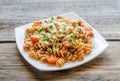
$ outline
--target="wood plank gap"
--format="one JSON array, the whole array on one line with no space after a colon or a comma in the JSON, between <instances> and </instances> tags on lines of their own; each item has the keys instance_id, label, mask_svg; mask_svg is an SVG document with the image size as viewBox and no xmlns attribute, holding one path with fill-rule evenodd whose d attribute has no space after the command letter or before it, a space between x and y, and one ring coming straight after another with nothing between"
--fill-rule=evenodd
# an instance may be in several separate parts
<instances>
[{"instance_id":1,"label":"wood plank gap","mask_svg":"<svg viewBox=\"0 0 120 81\"><path fill-rule=\"evenodd\" d=\"M0 41L0 43L16 43L16 41Z\"/></svg>"},{"instance_id":2,"label":"wood plank gap","mask_svg":"<svg viewBox=\"0 0 120 81\"><path fill-rule=\"evenodd\" d=\"M6 41L0 41L0 43L16 43L16 41L10 40L12 41L8 41L4 40ZM120 39L106 39L106 41L120 41Z\"/></svg>"},{"instance_id":3,"label":"wood plank gap","mask_svg":"<svg viewBox=\"0 0 120 81\"><path fill-rule=\"evenodd\" d=\"M108 41L120 41L120 39L105 39Z\"/></svg>"}]
</instances>

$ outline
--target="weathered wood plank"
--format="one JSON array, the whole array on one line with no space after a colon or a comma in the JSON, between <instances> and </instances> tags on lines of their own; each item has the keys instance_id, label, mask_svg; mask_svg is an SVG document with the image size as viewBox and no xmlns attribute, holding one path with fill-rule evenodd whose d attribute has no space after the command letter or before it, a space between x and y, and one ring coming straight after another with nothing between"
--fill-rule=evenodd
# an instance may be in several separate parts
<instances>
[{"instance_id":1,"label":"weathered wood plank","mask_svg":"<svg viewBox=\"0 0 120 81\"><path fill-rule=\"evenodd\" d=\"M96 17L87 17L83 18L85 19L99 32L107 39L120 39L120 30L119 26L120 28L120 23L117 23L120 21L119 18L110 17L106 18L108 17L100 17L102 18ZM8 20L2 19L4 20L0 20L0 41L10 41L8 40L12 41L11 40L15 41L14 32L14 28L20 26L31 22L36 20L40 20L38 19L6 19ZM114 22L112 22L111 19L114 20L116 21ZM103 20L105 21L100 21Z\"/></svg>"},{"instance_id":2,"label":"weathered wood plank","mask_svg":"<svg viewBox=\"0 0 120 81\"><path fill-rule=\"evenodd\" d=\"M71 69L61 71L49 72L45 72L39 71L34 68L25 61L22 57L18 51L17 47L15 43L0 43L0 81L29 81L35 81L39 80L44 81L109 81L119 81L120 79L120 54L120 47L118 46L120 43L120 42L109 42L109 47L99 56L95 59L81 66L76 67Z\"/></svg>"},{"instance_id":3,"label":"weathered wood plank","mask_svg":"<svg viewBox=\"0 0 120 81\"><path fill-rule=\"evenodd\" d=\"M76 13L80 16L82 17L98 30L106 39L120 39L120 18L120 0L96 0L71 0L67 1L61 0L49 0L51 1L45 0L24 0L26 1L22 0L0 0L0 37L0 41L15 41L14 34L14 28L18 26L23 25L25 24L33 21L36 20L47 18L52 16L61 14L71 12L71 11Z\"/></svg>"}]
</instances>

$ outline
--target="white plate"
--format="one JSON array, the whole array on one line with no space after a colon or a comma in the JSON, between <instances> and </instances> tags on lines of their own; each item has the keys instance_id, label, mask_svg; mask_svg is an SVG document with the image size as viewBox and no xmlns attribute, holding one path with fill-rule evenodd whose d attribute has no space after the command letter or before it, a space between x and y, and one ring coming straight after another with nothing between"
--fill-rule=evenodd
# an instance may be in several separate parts
<instances>
[{"instance_id":1,"label":"white plate","mask_svg":"<svg viewBox=\"0 0 120 81\"><path fill-rule=\"evenodd\" d=\"M31 23L18 27L15 28L15 32L16 42L19 50L21 54L28 63L29 63L34 67L39 70L44 71L51 71L62 70L72 68L83 64L93 59L99 55L105 50L108 45L108 44L102 36L93 28L94 36L94 38L92 39L94 46L94 48L91 54L85 57L86 58L82 61L75 61L77 62L64 63L66 64L62 67L50 66L44 63L42 63L29 57L27 53L24 51L22 47L23 47L24 39L24 33L26 28L31 27L31 25L34 23ZM64 16L66 18L74 20L79 19L81 20L86 24L90 26L87 22L74 13L72 12L69 13L61 15Z\"/></svg>"}]
</instances>

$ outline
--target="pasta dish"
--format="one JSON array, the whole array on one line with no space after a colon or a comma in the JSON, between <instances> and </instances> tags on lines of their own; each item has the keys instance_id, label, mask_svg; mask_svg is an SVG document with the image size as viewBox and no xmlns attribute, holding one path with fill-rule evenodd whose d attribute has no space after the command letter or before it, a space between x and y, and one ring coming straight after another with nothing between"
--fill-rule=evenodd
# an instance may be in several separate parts
<instances>
[{"instance_id":1,"label":"pasta dish","mask_svg":"<svg viewBox=\"0 0 120 81\"><path fill-rule=\"evenodd\" d=\"M84 60L84 57L90 54L92 50L93 46L93 44L91 40L94 36L94 34L92 30L92 27L90 27L85 24L80 20L72 20L65 18L61 16L55 16L57 17L52 17L48 19L45 20L35 21L32 26L26 29L25 32L25 36L24 41L23 48L31 58L38 60L38 61L52 65L55 65L59 67L62 67L65 63L75 61L80 61Z\"/></svg>"}]
</instances>

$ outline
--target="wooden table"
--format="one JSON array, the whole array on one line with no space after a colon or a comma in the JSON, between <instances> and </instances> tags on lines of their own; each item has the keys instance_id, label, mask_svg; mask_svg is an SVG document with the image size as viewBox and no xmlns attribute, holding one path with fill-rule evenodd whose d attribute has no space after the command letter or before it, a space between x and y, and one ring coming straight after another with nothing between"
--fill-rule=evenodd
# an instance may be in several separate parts
<instances>
[{"instance_id":1,"label":"wooden table","mask_svg":"<svg viewBox=\"0 0 120 81\"><path fill-rule=\"evenodd\" d=\"M63 0L0 0L0 81L120 81L120 0L71 0L67 1ZM35 20L38 20L65 13L71 12L71 11L76 13L87 21L98 31L103 35L108 42L109 43L109 47L99 56L95 59L83 65L70 69L61 71L49 72L45 72L39 71L34 68L23 59L18 50L16 45L14 33L14 28L31 22Z\"/></svg>"}]
</instances>

